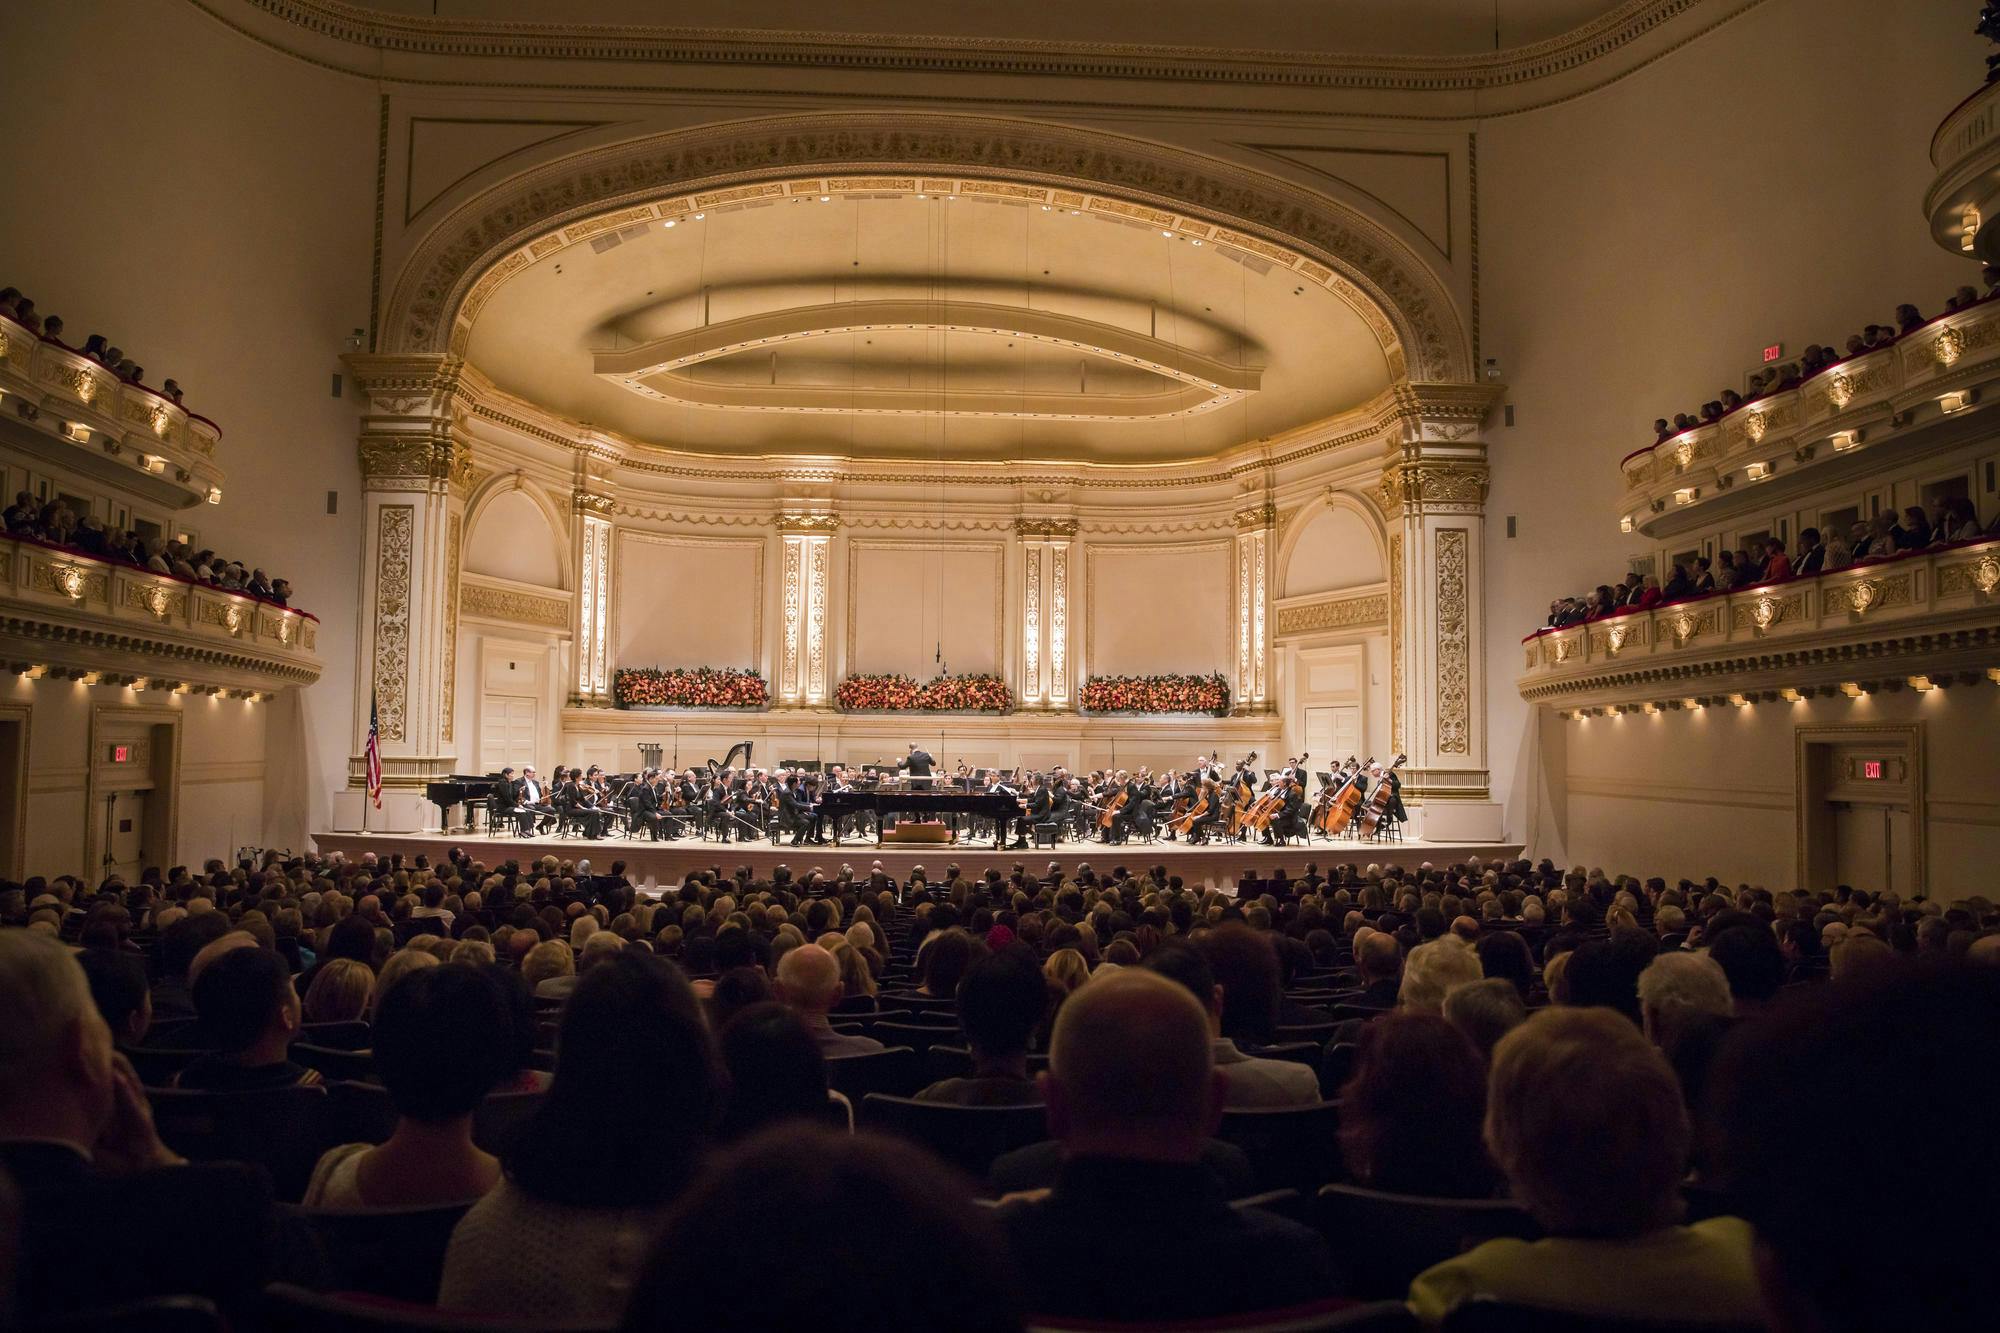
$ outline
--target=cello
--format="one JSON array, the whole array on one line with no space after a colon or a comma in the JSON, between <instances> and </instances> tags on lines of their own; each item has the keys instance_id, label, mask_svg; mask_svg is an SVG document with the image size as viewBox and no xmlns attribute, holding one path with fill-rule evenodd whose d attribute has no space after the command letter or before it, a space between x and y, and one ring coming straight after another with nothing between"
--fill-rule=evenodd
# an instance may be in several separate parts
<instances>
[{"instance_id":1,"label":"cello","mask_svg":"<svg viewBox=\"0 0 2000 1333\"><path fill-rule=\"evenodd\" d=\"M1406 755L1398 754L1372 792L1360 817L1360 836L1370 838L1377 835L1385 822L1390 802L1396 791L1396 786L1389 778L1406 760Z\"/></svg>"},{"instance_id":2,"label":"cello","mask_svg":"<svg viewBox=\"0 0 2000 1333\"><path fill-rule=\"evenodd\" d=\"M1255 788L1247 767L1241 765L1232 777L1227 792L1227 809L1226 826L1228 835L1233 839L1239 839L1243 836L1244 824L1255 798ZM1247 765L1257 760L1256 752L1251 751L1243 764Z\"/></svg>"},{"instance_id":3,"label":"cello","mask_svg":"<svg viewBox=\"0 0 2000 1333\"><path fill-rule=\"evenodd\" d=\"M1374 762L1372 755L1365 764L1357 763L1336 790L1329 805L1317 826L1320 832L1328 838L1338 836L1349 828L1364 802L1363 775Z\"/></svg>"}]
</instances>

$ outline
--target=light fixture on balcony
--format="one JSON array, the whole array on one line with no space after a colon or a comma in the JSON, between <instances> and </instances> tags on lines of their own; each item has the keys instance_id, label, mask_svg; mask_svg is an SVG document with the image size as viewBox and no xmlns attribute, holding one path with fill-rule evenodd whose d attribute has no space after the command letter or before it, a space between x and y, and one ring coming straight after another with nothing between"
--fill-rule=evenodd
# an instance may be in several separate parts
<instances>
[{"instance_id":1,"label":"light fixture on balcony","mask_svg":"<svg viewBox=\"0 0 2000 1333\"><path fill-rule=\"evenodd\" d=\"M91 435L90 427L86 424L81 422L66 422L62 423L61 430L64 435L75 443L87 443Z\"/></svg>"},{"instance_id":2,"label":"light fixture on balcony","mask_svg":"<svg viewBox=\"0 0 2000 1333\"><path fill-rule=\"evenodd\" d=\"M103 682L103 674L95 669L77 673L76 680L80 683L86 685L95 685Z\"/></svg>"},{"instance_id":3,"label":"light fixture on balcony","mask_svg":"<svg viewBox=\"0 0 2000 1333\"><path fill-rule=\"evenodd\" d=\"M1784 701L1796 704L1804 701L1804 696L1797 688L1785 687L1778 691L1779 698Z\"/></svg>"},{"instance_id":4,"label":"light fixture on balcony","mask_svg":"<svg viewBox=\"0 0 2000 1333\"><path fill-rule=\"evenodd\" d=\"M1634 523L1632 517L1628 515L1620 518L1620 532L1630 534L1634 529Z\"/></svg>"},{"instance_id":5,"label":"light fixture on balcony","mask_svg":"<svg viewBox=\"0 0 2000 1333\"><path fill-rule=\"evenodd\" d=\"M1914 691L1921 693L1929 692L1937 688L1937 683L1926 674L1918 674L1908 677L1906 684Z\"/></svg>"},{"instance_id":6,"label":"light fixture on balcony","mask_svg":"<svg viewBox=\"0 0 2000 1333\"><path fill-rule=\"evenodd\" d=\"M207 503L220 505L222 498L222 493L219 487L211 486L208 490L206 495Z\"/></svg>"},{"instance_id":7,"label":"light fixture on balcony","mask_svg":"<svg viewBox=\"0 0 2000 1333\"><path fill-rule=\"evenodd\" d=\"M1693 503L1698 493L1697 488L1678 488L1674 493L1674 501L1677 506L1685 506Z\"/></svg>"},{"instance_id":8,"label":"light fixture on balcony","mask_svg":"<svg viewBox=\"0 0 2000 1333\"><path fill-rule=\"evenodd\" d=\"M30 680L40 679L46 676L49 668L44 664L34 664L19 668L19 674L22 678Z\"/></svg>"},{"instance_id":9,"label":"light fixture on balcony","mask_svg":"<svg viewBox=\"0 0 2000 1333\"><path fill-rule=\"evenodd\" d=\"M1683 708L1690 711L1699 711L1705 706L1702 698L1688 697L1680 701Z\"/></svg>"},{"instance_id":10,"label":"light fixture on balcony","mask_svg":"<svg viewBox=\"0 0 2000 1333\"><path fill-rule=\"evenodd\" d=\"M1857 699L1873 692L1873 686L1854 682L1844 682L1839 685L1839 689L1842 694L1851 699Z\"/></svg>"},{"instance_id":11,"label":"light fixture on balcony","mask_svg":"<svg viewBox=\"0 0 2000 1333\"><path fill-rule=\"evenodd\" d=\"M1956 390L1940 396L1938 400L1941 411L1947 415L1956 413L1970 407L1977 399L1976 391L1970 390Z\"/></svg>"},{"instance_id":12,"label":"light fixture on balcony","mask_svg":"<svg viewBox=\"0 0 2000 1333\"><path fill-rule=\"evenodd\" d=\"M1747 480L1754 483L1768 479L1772 474L1770 467L1766 462L1753 462L1746 465L1746 476Z\"/></svg>"},{"instance_id":13,"label":"light fixture on balcony","mask_svg":"<svg viewBox=\"0 0 2000 1333\"><path fill-rule=\"evenodd\" d=\"M188 695L192 693L194 688L189 682L180 682L173 686L171 692L176 695Z\"/></svg>"},{"instance_id":14,"label":"light fixture on balcony","mask_svg":"<svg viewBox=\"0 0 2000 1333\"><path fill-rule=\"evenodd\" d=\"M1844 452L1850 450L1860 444L1863 438L1863 432L1859 430L1845 430L1832 434L1831 439L1832 448L1837 452Z\"/></svg>"},{"instance_id":15,"label":"light fixture on balcony","mask_svg":"<svg viewBox=\"0 0 2000 1333\"><path fill-rule=\"evenodd\" d=\"M1740 707L1748 706L1752 701L1750 697L1741 692L1733 692L1727 695L1727 702L1733 706Z\"/></svg>"},{"instance_id":16,"label":"light fixture on balcony","mask_svg":"<svg viewBox=\"0 0 2000 1333\"><path fill-rule=\"evenodd\" d=\"M1660 709L1659 705L1653 702L1647 702L1642 707L1642 711L1648 715L1655 715L1659 713Z\"/></svg>"},{"instance_id":17,"label":"light fixture on balcony","mask_svg":"<svg viewBox=\"0 0 2000 1333\"><path fill-rule=\"evenodd\" d=\"M1981 217L1979 209L1975 206L1968 205L1961 214L1960 231L1960 246L1962 253L1974 253L1976 236L1980 226Z\"/></svg>"}]
</instances>

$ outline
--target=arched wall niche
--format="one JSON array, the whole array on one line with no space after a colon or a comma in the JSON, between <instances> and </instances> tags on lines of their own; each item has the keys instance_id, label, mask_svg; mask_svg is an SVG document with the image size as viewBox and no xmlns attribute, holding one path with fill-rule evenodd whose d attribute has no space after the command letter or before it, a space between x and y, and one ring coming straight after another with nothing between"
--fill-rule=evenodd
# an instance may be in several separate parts
<instances>
[{"instance_id":1,"label":"arched wall niche","mask_svg":"<svg viewBox=\"0 0 2000 1333\"><path fill-rule=\"evenodd\" d=\"M555 589L569 588L567 545L560 533L560 525L537 492L510 479L491 483L484 492L475 496L469 510L463 566L466 573Z\"/></svg>"},{"instance_id":2,"label":"arched wall niche","mask_svg":"<svg viewBox=\"0 0 2000 1333\"><path fill-rule=\"evenodd\" d=\"M1278 597L1286 598L1326 593L1383 583L1387 577L1386 544L1379 515L1370 505L1345 492L1335 491L1306 507L1284 533L1279 552Z\"/></svg>"},{"instance_id":3,"label":"arched wall niche","mask_svg":"<svg viewBox=\"0 0 2000 1333\"><path fill-rule=\"evenodd\" d=\"M465 201L435 224L403 263L386 306L380 352L463 352L471 315L499 283L543 254L605 229L659 214L661 200L747 189L812 173L928 173L944 184L963 180L1072 189L1171 215L1181 224L1228 229L1242 245L1340 293L1372 315L1397 380L1464 383L1472 378L1471 346L1455 304L1435 270L1386 227L1346 203L1235 164L1124 136L1014 119L951 114L855 112L764 118L723 123L582 150L523 173Z\"/></svg>"}]
</instances>

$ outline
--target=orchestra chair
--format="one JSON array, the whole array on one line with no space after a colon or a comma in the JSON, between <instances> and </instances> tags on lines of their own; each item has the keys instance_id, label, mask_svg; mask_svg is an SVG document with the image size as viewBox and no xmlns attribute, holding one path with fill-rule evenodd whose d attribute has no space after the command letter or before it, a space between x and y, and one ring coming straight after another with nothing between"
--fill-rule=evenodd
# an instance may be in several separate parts
<instances>
[{"instance_id":1,"label":"orchestra chair","mask_svg":"<svg viewBox=\"0 0 2000 1333\"><path fill-rule=\"evenodd\" d=\"M372 1030L364 1019L300 1024L297 1040L323 1048L354 1051L369 1049L372 1043Z\"/></svg>"},{"instance_id":2,"label":"orchestra chair","mask_svg":"<svg viewBox=\"0 0 2000 1333\"><path fill-rule=\"evenodd\" d=\"M1331 1183L1317 1191L1314 1224L1328 1239L1348 1272L1351 1293L1365 1299L1401 1299L1417 1275L1490 1239L1506 1237L1530 1240L1540 1237L1541 1229L1519 1204L1506 1199L1445 1199L1385 1192L1342 1183Z\"/></svg>"},{"instance_id":3,"label":"orchestra chair","mask_svg":"<svg viewBox=\"0 0 2000 1333\"><path fill-rule=\"evenodd\" d=\"M1215 1137L1241 1148L1250 1161L1259 1190L1294 1188L1313 1191L1326 1182L1340 1180L1344 1173L1339 1144L1340 1105L1336 1102L1323 1102L1297 1107L1225 1108Z\"/></svg>"},{"instance_id":4,"label":"orchestra chair","mask_svg":"<svg viewBox=\"0 0 2000 1333\"><path fill-rule=\"evenodd\" d=\"M361 1293L411 1302L434 1303L437 1297L445 1255L452 1231L471 1205L468 1201L447 1205L410 1208L323 1209L281 1204L280 1218L294 1222L312 1235L320 1251L327 1290Z\"/></svg>"},{"instance_id":5,"label":"orchestra chair","mask_svg":"<svg viewBox=\"0 0 2000 1333\"><path fill-rule=\"evenodd\" d=\"M324 1117L326 1146L349 1142L386 1143L399 1118L387 1089L378 1083L346 1080L327 1084L328 1102ZM538 1090L489 1093L474 1110L473 1142L484 1151L498 1154L521 1125L533 1116L547 1092Z\"/></svg>"},{"instance_id":6,"label":"orchestra chair","mask_svg":"<svg viewBox=\"0 0 2000 1333\"><path fill-rule=\"evenodd\" d=\"M274 1333L610 1333L618 1324L551 1322L545 1319L511 1320L439 1310L433 1306L363 1294L317 1293L291 1283L275 1283L264 1289L262 1326Z\"/></svg>"},{"instance_id":7,"label":"orchestra chair","mask_svg":"<svg viewBox=\"0 0 2000 1333\"><path fill-rule=\"evenodd\" d=\"M884 1051L842 1056L830 1056L826 1060L829 1087L858 1104L872 1091L896 1096L912 1096L926 1085L923 1057L910 1046L889 1046Z\"/></svg>"},{"instance_id":8,"label":"orchestra chair","mask_svg":"<svg viewBox=\"0 0 2000 1333\"><path fill-rule=\"evenodd\" d=\"M985 1178L995 1158L1048 1137L1046 1110L1040 1105L1002 1107L964 1106L926 1102L874 1092L861 1099L859 1120L863 1128L882 1129L920 1144L979 1179Z\"/></svg>"},{"instance_id":9,"label":"orchestra chair","mask_svg":"<svg viewBox=\"0 0 2000 1333\"><path fill-rule=\"evenodd\" d=\"M195 1295L170 1295L87 1309L39 1320L32 1326L39 1333L228 1333L230 1325L213 1301Z\"/></svg>"},{"instance_id":10,"label":"orchestra chair","mask_svg":"<svg viewBox=\"0 0 2000 1333\"><path fill-rule=\"evenodd\" d=\"M1763 1323L1720 1321L1659 1319L1584 1313L1506 1302L1484 1297L1474 1297L1462 1302L1447 1314L1441 1327L1445 1333L1578 1333L1748 1333L1766 1327Z\"/></svg>"},{"instance_id":11,"label":"orchestra chair","mask_svg":"<svg viewBox=\"0 0 2000 1333\"><path fill-rule=\"evenodd\" d=\"M289 1057L297 1063L318 1071L327 1081L342 1080L376 1082L371 1050L350 1050L323 1046L296 1039L289 1047Z\"/></svg>"},{"instance_id":12,"label":"orchestra chair","mask_svg":"<svg viewBox=\"0 0 2000 1333\"><path fill-rule=\"evenodd\" d=\"M948 1026L938 1023L903 1023L877 1022L868 1033L887 1046L909 1046L920 1056L926 1056L932 1046L940 1044L951 1045L963 1036L955 1024Z\"/></svg>"},{"instance_id":13,"label":"orchestra chair","mask_svg":"<svg viewBox=\"0 0 2000 1333\"><path fill-rule=\"evenodd\" d=\"M1070 1322L1042 1317L1030 1317L1026 1333L1139 1333L1139 1329L1173 1333L1415 1333L1419 1326L1415 1316L1401 1300L1358 1304L1342 1297L1274 1310L1201 1320L1134 1323L1095 1320Z\"/></svg>"},{"instance_id":14,"label":"orchestra chair","mask_svg":"<svg viewBox=\"0 0 2000 1333\"><path fill-rule=\"evenodd\" d=\"M1249 1053L1261 1058L1284 1060L1316 1067L1319 1062L1323 1045L1320 1041L1295 1041L1279 1040L1267 1045L1246 1048Z\"/></svg>"},{"instance_id":15,"label":"orchestra chair","mask_svg":"<svg viewBox=\"0 0 2000 1333\"><path fill-rule=\"evenodd\" d=\"M148 1089L169 1088L180 1071L200 1056L212 1053L212 1048L204 1046L149 1046L120 1047L132 1063L143 1085Z\"/></svg>"},{"instance_id":16,"label":"orchestra chair","mask_svg":"<svg viewBox=\"0 0 2000 1333\"><path fill-rule=\"evenodd\" d=\"M224 1092L156 1088L147 1091L159 1137L168 1147L193 1161L240 1161L261 1165L269 1173L279 1200L299 1200L323 1147L327 1090L324 1085L295 1085L277 1088Z\"/></svg>"},{"instance_id":17,"label":"orchestra chair","mask_svg":"<svg viewBox=\"0 0 2000 1333\"><path fill-rule=\"evenodd\" d=\"M1358 1053L1358 1044L1351 1041L1330 1041L1324 1049L1319 1064L1319 1074L1322 1097L1334 1100L1352 1076Z\"/></svg>"}]
</instances>

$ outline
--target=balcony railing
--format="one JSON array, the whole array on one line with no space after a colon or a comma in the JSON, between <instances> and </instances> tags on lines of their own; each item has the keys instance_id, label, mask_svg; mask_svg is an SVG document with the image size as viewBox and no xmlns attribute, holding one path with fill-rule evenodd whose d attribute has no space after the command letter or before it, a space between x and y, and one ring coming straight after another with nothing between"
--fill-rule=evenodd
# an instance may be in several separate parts
<instances>
[{"instance_id":1,"label":"balcony railing","mask_svg":"<svg viewBox=\"0 0 2000 1333\"><path fill-rule=\"evenodd\" d=\"M0 315L0 413L26 423L70 449L109 456L134 470L130 482L143 490L170 495L181 508L219 497L224 474L215 460L221 434L216 424L149 388L121 381L111 370L77 352L40 337L10 319Z\"/></svg>"},{"instance_id":2,"label":"balcony railing","mask_svg":"<svg viewBox=\"0 0 2000 1333\"><path fill-rule=\"evenodd\" d=\"M1813 689L2000 668L2000 538L1905 554L1822 574L1623 612L1575 626L1537 631L1523 640L1524 671L1517 684L1529 702L1586 705L1639 700L1677 702L1686 696L1740 689Z\"/></svg>"},{"instance_id":3,"label":"balcony railing","mask_svg":"<svg viewBox=\"0 0 2000 1333\"><path fill-rule=\"evenodd\" d=\"M310 614L251 597L26 540L0 539L0 666L31 676L61 673L96 682L146 684L155 688L230 689L248 693L312 683L321 672L317 651L318 621Z\"/></svg>"},{"instance_id":4,"label":"balcony railing","mask_svg":"<svg viewBox=\"0 0 2000 1333\"><path fill-rule=\"evenodd\" d=\"M1991 298L1931 320L1884 347L1839 361L1792 388L1754 400L1719 418L1627 455L1621 462L1625 485L1620 527L1627 531L1680 530L1673 516L1729 497L1742 498L1746 488L1807 468L1818 469L1853 453L1885 449L1943 418L1982 411L1991 405L1987 395L2000 379L2000 299Z\"/></svg>"}]
</instances>

